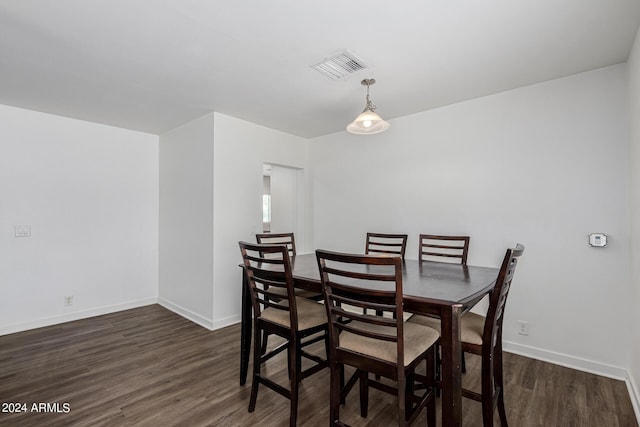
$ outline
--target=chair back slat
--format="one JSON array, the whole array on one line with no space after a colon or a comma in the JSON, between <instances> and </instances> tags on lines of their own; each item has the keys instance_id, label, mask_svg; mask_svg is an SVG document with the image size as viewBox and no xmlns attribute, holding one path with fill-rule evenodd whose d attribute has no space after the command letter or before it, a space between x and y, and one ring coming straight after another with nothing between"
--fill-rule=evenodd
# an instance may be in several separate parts
<instances>
[{"instance_id":1,"label":"chair back slat","mask_svg":"<svg viewBox=\"0 0 640 427\"><path fill-rule=\"evenodd\" d=\"M294 233L257 233L256 236L256 240L258 244L269 244L286 245L290 257L293 258L296 256L296 249Z\"/></svg>"},{"instance_id":2,"label":"chair back slat","mask_svg":"<svg viewBox=\"0 0 640 427\"><path fill-rule=\"evenodd\" d=\"M397 334L386 334L374 332L361 328L353 327L351 323L341 323L337 325L340 331L347 331L355 334L374 339L379 340L393 342L397 342L398 340Z\"/></svg>"},{"instance_id":3,"label":"chair back slat","mask_svg":"<svg viewBox=\"0 0 640 427\"><path fill-rule=\"evenodd\" d=\"M340 304L346 304L357 307L362 308L366 307L381 311L390 311L394 309L394 305L390 304L386 304L370 302L361 301L360 299L347 297L339 295L335 293L333 295L334 300Z\"/></svg>"},{"instance_id":4,"label":"chair back slat","mask_svg":"<svg viewBox=\"0 0 640 427\"><path fill-rule=\"evenodd\" d=\"M419 262L425 261L452 262L466 265L468 255L470 236L463 236L420 234L419 239Z\"/></svg>"},{"instance_id":5,"label":"chair back slat","mask_svg":"<svg viewBox=\"0 0 640 427\"><path fill-rule=\"evenodd\" d=\"M247 259L251 261L259 263L263 261L264 256L257 256L247 255ZM271 257L272 261L268 264L273 265L284 264L284 260L280 259L278 259Z\"/></svg>"},{"instance_id":6,"label":"chair back slat","mask_svg":"<svg viewBox=\"0 0 640 427\"><path fill-rule=\"evenodd\" d=\"M386 274L374 273L363 271L350 271L337 269L327 266L326 269L327 274L355 279L359 279L375 281L395 281L395 274Z\"/></svg>"},{"instance_id":7,"label":"chair back slat","mask_svg":"<svg viewBox=\"0 0 640 427\"><path fill-rule=\"evenodd\" d=\"M255 268L251 268L251 270L253 274L254 280L258 283L269 286L278 288L282 288L286 289L286 286L282 286L282 283L277 280L277 278L258 277L258 275Z\"/></svg>"},{"instance_id":8,"label":"chair back slat","mask_svg":"<svg viewBox=\"0 0 640 427\"><path fill-rule=\"evenodd\" d=\"M283 296L282 293L274 292L272 287L268 289L262 289L257 286L254 288L254 292L256 292L255 298L262 308L273 307L279 309L284 309L288 311L289 309L287 305L282 303Z\"/></svg>"},{"instance_id":9,"label":"chair back slat","mask_svg":"<svg viewBox=\"0 0 640 427\"><path fill-rule=\"evenodd\" d=\"M368 254L376 253L389 254L399 254L404 262L405 256L408 234L398 234L374 233L368 232L366 238L365 253Z\"/></svg>"},{"instance_id":10,"label":"chair back slat","mask_svg":"<svg viewBox=\"0 0 640 427\"><path fill-rule=\"evenodd\" d=\"M287 245L265 244L254 244L246 242L239 242L240 249L243 259L244 271L247 277L255 319L260 318L263 310L270 308L289 312L290 325L292 330L297 330L297 310L293 282L291 262ZM285 290L279 293L278 290Z\"/></svg>"}]
</instances>

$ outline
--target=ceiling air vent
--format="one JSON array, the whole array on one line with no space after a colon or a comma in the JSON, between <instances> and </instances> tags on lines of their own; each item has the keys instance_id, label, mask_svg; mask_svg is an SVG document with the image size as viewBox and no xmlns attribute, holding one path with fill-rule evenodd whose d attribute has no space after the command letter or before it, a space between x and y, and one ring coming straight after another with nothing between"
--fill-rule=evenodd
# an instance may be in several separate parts
<instances>
[{"instance_id":1,"label":"ceiling air vent","mask_svg":"<svg viewBox=\"0 0 640 427\"><path fill-rule=\"evenodd\" d=\"M338 80L350 75L360 70L367 68L363 61L347 50L343 50L319 63L311 67L334 80Z\"/></svg>"}]
</instances>

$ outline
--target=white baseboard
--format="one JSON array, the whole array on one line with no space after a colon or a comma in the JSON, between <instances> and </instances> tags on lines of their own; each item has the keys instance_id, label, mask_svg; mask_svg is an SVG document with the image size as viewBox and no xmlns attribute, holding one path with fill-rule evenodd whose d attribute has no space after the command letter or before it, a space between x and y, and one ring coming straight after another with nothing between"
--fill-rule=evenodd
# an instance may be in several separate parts
<instances>
[{"instance_id":1,"label":"white baseboard","mask_svg":"<svg viewBox=\"0 0 640 427\"><path fill-rule=\"evenodd\" d=\"M640 390L633 377L630 372L626 381L627 386L632 404L636 416L636 420L640 425Z\"/></svg>"},{"instance_id":2,"label":"white baseboard","mask_svg":"<svg viewBox=\"0 0 640 427\"><path fill-rule=\"evenodd\" d=\"M210 330L214 330L214 322L210 319L204 317L186 308L162 298L158 298L158 304L175 313L205 328Z\"/></svg>"},{"instance_id":3,"label":"white baseboard","mask_svg":"<svg viewBox=\"0 0 640 427\"><path fill-rule=\"evenodd\" d=\"M112 313L153 304L157 303L157 297L148 299L133 301L125 303L79 311L68 313L61 315L38 319L32 321L4 326L0 327L0 336L53 325Z\"/></svg>"},{"instance_id":4,"label":"white baseboard","mask_svg":"<svg viewBox=\"0 0 640 427\"><path fill-rule=\"evenodd\" d=\"M241 317L238 313L238 315L231 316L223 319L217 320L213 322L213 329L220 329L231 325L236 324L241 322Z\"/></svg>"},{"instance_id":5,"label":"white baseboard","mask_svg":"<svg viewBox=\"0 0 640 427\"><path fill-rule=\"evenodd\" d=\"M629 377L628 369L610 365L573 356L532 347L506 341L503 341L503 349L504 351L524 356L558 365L614 379L626 381Z\"/></svg>"},{"instance_id":6,"label":"white baseboard","mask_svg":"<svg viewBox=\"0 0 640 427\"><path fill-rule=\"evenodd\" d=\"M210 330L218 329L235 324L240 322L241 318L239 314L222 319L214 321L205 318L189 310L161 298L151 298L130 302L68 313L61 315L43 318L27 322L12 324L0 327L0 336L53 325L97 316L154 304L158 304L193 322Z\"/></svg>"},{"instance_id":7,"label":"white baseboard","mask_svg":"<svg viewBox=\"0 0 640 427\"><path fill-rule=\"evenodd\" d=\"M209 330L214 330L235 324L240 322L241 318L239 314L222 319L216 320L212 320L204 317L194 312L179 305L162 298L158 298L158 304L179 315Z\"/></svg>"}]
</instances>

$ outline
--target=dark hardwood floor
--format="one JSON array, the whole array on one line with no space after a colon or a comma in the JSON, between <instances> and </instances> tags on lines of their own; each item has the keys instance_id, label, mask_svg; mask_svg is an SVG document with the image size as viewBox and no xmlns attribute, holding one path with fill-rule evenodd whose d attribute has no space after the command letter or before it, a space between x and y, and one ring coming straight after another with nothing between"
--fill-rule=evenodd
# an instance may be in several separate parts
<instances>
[{"instance_id":1,"label":"dark hardwood floor","mask_svg":"<svg viewBox=\"0 0 640 427\"><path fill-rule=\"evenodd\" d=\"M239 325L211 332L157 305L153 305L126 311L0 337L0 410L16 409L12 403L26 404L26 412L16 413L0 412L0 426L281 426L288 425L288 400L265 388L260 389L255 413L247 413L250 385L239 386ZM505 354L506 395L507 415L512 427L554 426L633 427L637 425L625 383L511 354ZM328 422L328 369L302 381L298 420L301 426L325 426ZM341 412L346 422L353 426L389 426L395 424L395 409L393 397L371 390L369 418L359 418L357 390L353 390ZM463 399L464 427L481 426L480 404ZM286 384L285 353L267 363L267 372ZM465 386L478 387L478 359L467 355L468 373L464 375ZM426 417L423 413L418 425L426 425ZM323 349L319 342L317 352L322 355Z\"/></svg>"}]
</instances>

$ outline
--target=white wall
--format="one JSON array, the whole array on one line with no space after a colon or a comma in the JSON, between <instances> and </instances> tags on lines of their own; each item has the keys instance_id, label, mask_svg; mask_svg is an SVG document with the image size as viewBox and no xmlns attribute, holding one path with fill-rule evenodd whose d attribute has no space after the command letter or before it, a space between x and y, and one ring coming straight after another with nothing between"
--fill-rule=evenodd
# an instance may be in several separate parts
<instances>
[{"instance_id":1,"label":"white wall","mask_svg":"<svg viewBox=\"0 0 640 427\"><path fill-rule=\"evenodd\" d=\"M622 64L392 120L389 132L364 137L343 132L311 140L314 174L314 225L315 247L362 252L366 231L409 233L407 258L417 258L417 237L420 232L469 234L471 238L469 264L498 266L507 247L521 241L526 247L507 308L504 339L509 350L618 377L625 377L630 355L629 274L629 187L626 65ZM607 249L595 249L586 245L589 232L605 232L611 237ZM517 335L516 320L529 321L530 336Z\"/></svg>"},{"instance_id":2,"label":"white wall","mask_svg":"<svg viewBox=\"0 0 640 427\"><path fill-rule=\"evenodd\" d=\"M214 117L211 113L172 130L160 136L160 249L159 300L161 304L208 328L213 328L213 135Z\"/></svg>"},{"instance_id":3,"label":"white wall","mask_svg":"<svg viewBox=\"0 0 640 427\"><path fill-rule=\"evenodd\" d=\"M631 222L631 273L629 307L631 315L631 341L630 373L635 402L636 415L640 420L640 304L640 32L636 38L629 62L630 123L630 169L631 173L630 196Z\"/></svg>"},{"instance_id":4,"label":"white wall","mask_svg":"<svg viewBox=\"0 0 640 427\"><path fill-rule=\"evenodd\" d=\"M215 112L214 141L214 316L217 326L239 321L241 286L241 271L238 266L241 262L238 241L243 240L254 242L256 232L260 231L262 226L262 213L263 163L269 163L303 169L300 197L302 206L298 210L299 219L296 237L297 250L301 252L310 250L312 246L310 196L311 191L308 150L309 142L305 139L284 133L221 114Z\"/></svg>"},{"instance_id":5,"label":"white wall","mask_svg":"<svg viewBox=\"0 0 640 427\"><path fill-rule=\"evenodd\" d=\"M271 194L271 232L279 233L295 231L297 224L297 205L296 200L297 192L297 169L283 167L272 165L271 170L270 188Z\"/></svg>"},{"instance_id":6,"label":"white wall","mask_svg":"<svg viewBox=\"0 0 640 427\"><path fill-rule=\"evenodd\" d=\"M0 105L0 290L0 334L18 331L156 302L157 297L158 201L158 137L153 135ZM31 225L31 237L14 237L14 225ZM73 306L64 306L64 296L74 296Z\"/></svg>"},{"instance_id":7,"label":"white wall","mask_svg":"<svg viewBox=\"0 0 640 427\"><path fill-rule=\"evenodd\" d=\"M255 241L255 233L262 230L263 163L286 165L308 171L308 144L307 140L217 113L211 113L160 136L160 280L159 301L166 307L210 329L222 327L240 321L241 273L238 240ZM304 247L310 239L311 218L307 215L296 236ZM307 177L302 187L311 188ZM312 212L307 206L302 214Z\"/></svg>"}]
</instances>

